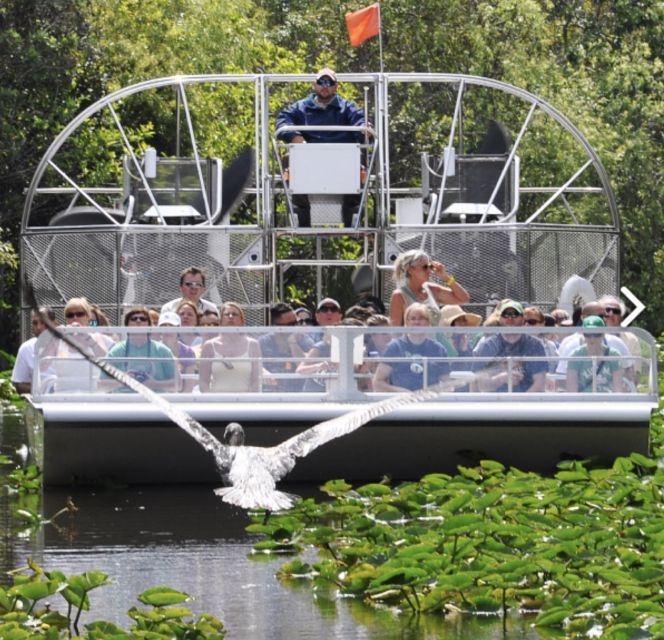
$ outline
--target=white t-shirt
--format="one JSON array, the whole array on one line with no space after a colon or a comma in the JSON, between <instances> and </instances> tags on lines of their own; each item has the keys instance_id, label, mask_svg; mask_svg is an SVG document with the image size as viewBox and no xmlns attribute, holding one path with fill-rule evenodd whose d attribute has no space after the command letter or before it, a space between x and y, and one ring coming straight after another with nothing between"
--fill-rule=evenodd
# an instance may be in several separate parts
<instances>
[{"instance_id":1,"label":"white t-shirt","mask_svg":"<svg viewBox=\"0 0 664 640\"><path fill-rule=\"evenodd\" d=\"M198 301L197 305L199 313L202 313L206 311L213 311L219 315L219 310L215 304L202 298ZM162 314L168 312L175 312L179 304L185 300L185 298L180 297L165 303L162 307L160 313Z\"/></svg>"},{"instance_id":2,"label":"white t-shirt","mask_svg":"<svg viewBox=\"0 0 664 640\"><path fill-rule=\"evenodd\" d=\"M12 373L11 380L14 383L32 383L35 355L35 345L38 339L34 337L21 344L18 351Z\"/></svg>"}]
</instances>

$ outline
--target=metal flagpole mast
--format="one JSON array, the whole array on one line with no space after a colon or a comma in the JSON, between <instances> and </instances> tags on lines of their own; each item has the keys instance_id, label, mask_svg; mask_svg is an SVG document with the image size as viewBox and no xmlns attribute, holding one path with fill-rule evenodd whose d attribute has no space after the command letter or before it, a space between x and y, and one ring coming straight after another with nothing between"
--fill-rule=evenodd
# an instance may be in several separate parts
<instances>
[{"instance_id":1,"label":"metal flagpole mast","mask_svg":"<svg viewBox=\"0 0 664 640\"><path fill-rule=\"evenodd\" d=\"M382 16L381 7L380 3L377 3L378 7L378 28L379 46L380 68L381 75L384 71L383 52L382 29Z\"/></svg>"}]
</instances>

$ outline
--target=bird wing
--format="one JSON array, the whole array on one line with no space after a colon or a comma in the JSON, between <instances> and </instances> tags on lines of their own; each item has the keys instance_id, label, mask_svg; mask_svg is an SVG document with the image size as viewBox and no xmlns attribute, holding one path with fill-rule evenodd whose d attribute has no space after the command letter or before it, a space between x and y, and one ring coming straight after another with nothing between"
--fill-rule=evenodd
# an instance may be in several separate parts
<instances>
[{"instance_id":1,"label":"bird wing","mask_svg":"<svg viewBox=\"0 0 664 640\"><path fill-rule=\"evenodd\" d=\"M44 313L43 320L50 333L63 341L87 360L110 376L139 394L149 402L154 405L195 440L205 449L213 454L218 466L222 471L231 467L231 457L229 448L218 441L210 432L191 416L131 376L99 358L89 354L74 340L56 327Z\"/></svg>"},{"instance_id":2,"label":"bird wing","mask_svg":"<svg viewBox=\"0 0 664 640\"><path fill-rule=\"evenodd\" d=\"M305 456L315 449L332 440L349 434L372 420L405 406L436 398L442 393L451 390L457 384L446 381L421 390L399 394L378 402L372 403L335 418L322 422L287 440L275 447L269 449L269 467L274 479L278 480L294 467L296 458Z\"/></svg>"}]
</instances>

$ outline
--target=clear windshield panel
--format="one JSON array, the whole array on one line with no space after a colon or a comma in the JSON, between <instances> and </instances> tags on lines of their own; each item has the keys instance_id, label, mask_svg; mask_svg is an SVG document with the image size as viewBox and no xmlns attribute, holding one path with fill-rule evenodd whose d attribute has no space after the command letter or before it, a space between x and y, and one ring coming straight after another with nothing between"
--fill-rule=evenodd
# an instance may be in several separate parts
<instances>
[{"instance_id":1,"label":"clear windshield panel","mask_svg":"<svg viewBox=\"0 0 664 640\"><path fill-rule=\"evenodd\" d=\"M567 328L537 328L465 327L461 328L333 326L242 327L81 327L62 329L86 354L125 373L157 393L168 394L173 400L232 401L240 396L259 402L306 401L364 401L439 384L442 397L451 394L480 400L506 394L527 397L541 394L562 401L571 394L581 400L599 396L603 398L657 398L655 343L647 333L638 329L599 330ZM121 401L136 393L82 356L72 345L45 332L37 343L32 395L36 400L54 401L83 396Z\"/></svg>"}]
</instances>

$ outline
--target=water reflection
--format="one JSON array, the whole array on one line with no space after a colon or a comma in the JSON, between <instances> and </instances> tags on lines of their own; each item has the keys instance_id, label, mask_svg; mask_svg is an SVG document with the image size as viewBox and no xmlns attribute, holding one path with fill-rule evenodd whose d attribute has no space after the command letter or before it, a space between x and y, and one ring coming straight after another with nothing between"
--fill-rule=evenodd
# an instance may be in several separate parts
<instances>
[{"instance_id":1,"label":"water reflection","mask_svg":"<svg viewBox=\"0 0 664 640\"><path fill-rule=\"evenodd\" d=\"M212 492L212 486L193 486L94 489L87 488L47 489L43 497L43 514L48 517L60 510L70 495L79 510L75 515L65 514L30 538L11 537L7 511L3 509L4 543L0 559L2 571L24 565L28 557L33 557L45 568L75 575L93 569L108 573L114 583L91 592L92 613L84 614L83 621L102 618L128 628L127 610L139 604L135 597L150 586L165 585L184 591L196 598L189 606L196 613L208 612L220 618L227 627L229 640L253 640L260 638L336 639L343 638L424 640L430 638L479 640L516 639L534 640L540 637L523 618L509 618L507 634L503 634L501 623L494 618L455 618L398 616L387 610L377 611L350 599L339 599L335 588L313 592L308 581L279 582L275 574L285 559L250 555L254 537L245 532L248 519L245 513L221 502ZM21 444L5 423L3 448ZM302 495L317 495L316 487L286 487ZM308 550L304 559L315 561L315 551Z\"/></svg>"}]
</instances>

